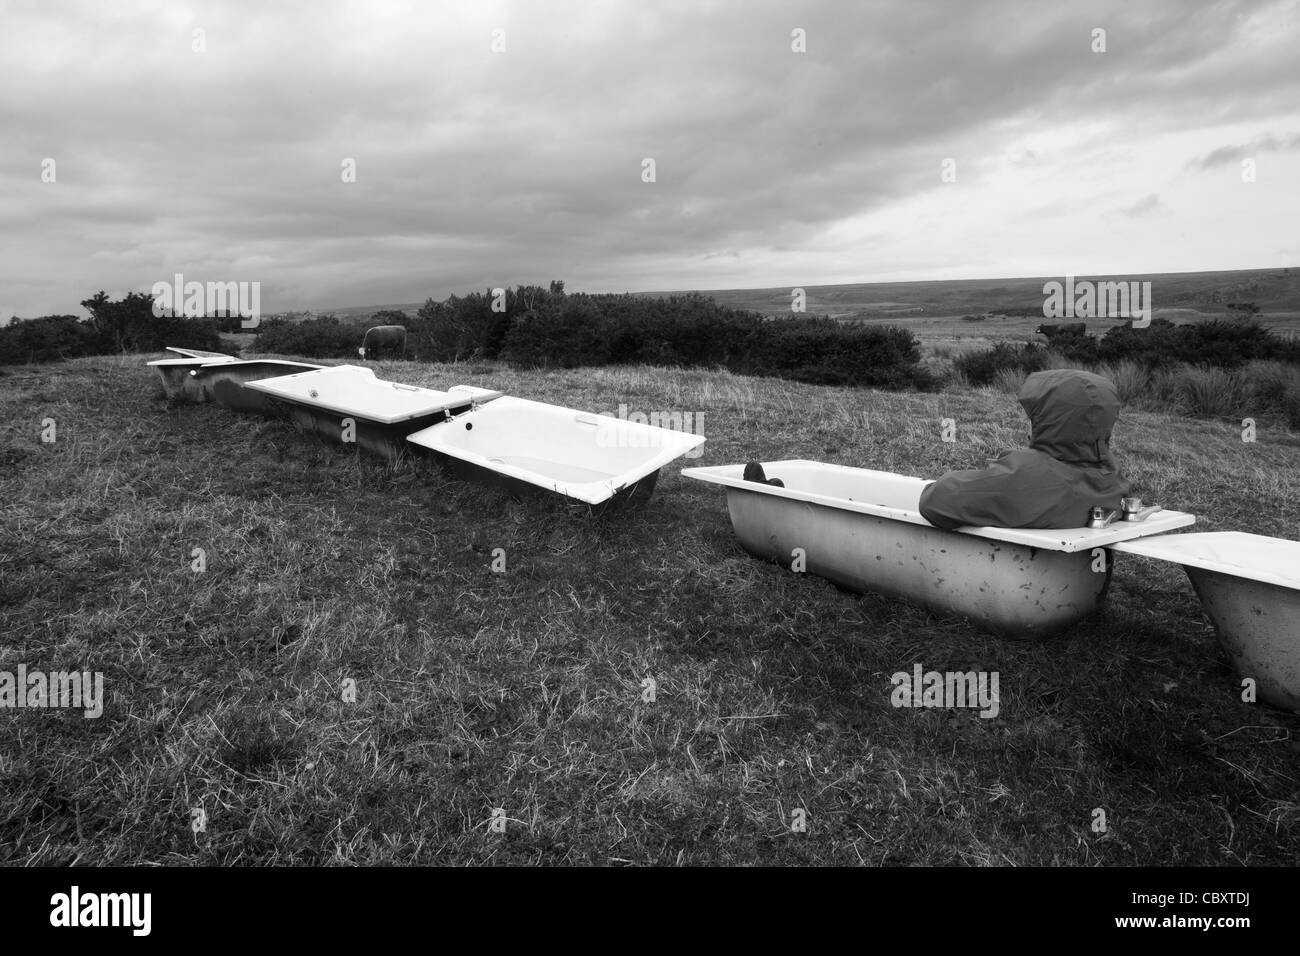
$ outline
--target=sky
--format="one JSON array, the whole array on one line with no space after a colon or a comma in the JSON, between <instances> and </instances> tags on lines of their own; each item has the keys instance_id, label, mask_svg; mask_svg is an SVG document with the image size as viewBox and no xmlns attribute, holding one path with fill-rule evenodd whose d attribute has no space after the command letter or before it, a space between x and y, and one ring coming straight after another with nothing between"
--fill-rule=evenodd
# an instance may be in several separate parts
<instances>
[{"instance_id":1,"label":"sky","mask_svg":"<svg viewBox=\"0 0 1300 956\"><path fill-rule=\"evenodd\" d=\"M1263 268L1300 265L1300 2L970 2L763 2L759 0L564 0L184 2L0 2L0 317L72 313L94 292L146 291L161 280L260 282L262 312L415 302L497 286L565 280L568 291L630 291L800 286L852 282Z\"/></svg>"}]
</instances>

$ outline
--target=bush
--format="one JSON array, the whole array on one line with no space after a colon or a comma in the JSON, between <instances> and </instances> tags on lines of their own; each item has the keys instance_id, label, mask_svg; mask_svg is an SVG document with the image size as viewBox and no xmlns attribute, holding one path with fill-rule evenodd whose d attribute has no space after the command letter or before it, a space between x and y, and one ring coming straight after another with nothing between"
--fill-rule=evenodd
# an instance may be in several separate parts
<instances>
[{"instance_id":1,"label":"bush","mask_svg":"<svg viewBox=\"0 0 1300 956\"><path fill-rule=\"evenodd\" d=\"M645 364L685 367L722 367L741 374L783 377L817 384L932 388L938 383L934 375L920 366L920 351L914 336L906 330L845 325L825 318L765 320L757 314L727 308L700 294L655 298L627 295L556 295L554 282L550 293L537 289L530 310L509 318L499 356L512 363L534 367L568 367L613 364ZM475 341L471 332L457 330L451 339L459 343ZM437 313L437 303L421 311L433 318ZM480 314L479 323L490 321Z\"/></svg>"},{"instance_id":2,"label":"bush","mask_svg":"<svg viewBox=\"0 0 1300 956\"><path fill-rule=\"evenodd\" d=\"M1177 326L1165 319L1154 319L1148 328L1135 329L1128 325L1112 327L1101 340L1083 336L1057 336L1052 340L1050 352L1035 344L1019 345L1003 342L983 351L965 353L954 360L954 369L972 385L991 385L1002 369L1016 369L1027 373L1060 365L1061 361L1076 366L1099 366L1114 383L1126 401L1141 394L1149 385L1157 391L1180 394L1183 402L1193 401L1187 389L1196 390L1214 379L1205 377L1188 377L1181 372L1184 365L1233 369L1254 361L1300 362L1300 344L1283 340L1255 321L1210 320L1202 323ZM1159 369L1170 369L1173 377L1152 377Z\"/></svg>"},{"instance_id":3,"label":"bush","mask_svg":"<svg viewBox=\"0 0 1300 956\"><path fill-rule=\"evenodd\" d=\"M15 321L0 329L0 364L55 361L79 356L128 352L156 352L169 345L214 351L221 348L220 337L212 321L153 316L152 297L134 293L114 303L102 293L84 303L92 313L88 322L69 315Z\"/></svg>"},{"instance_id":4,"label":"bush","mask_svg":"<svg viewBox=\"0 0 1300 956\"><path fill-rule=\"evenodd\" d=\"M213 321L206 319L190 319L175 317L161 317L153 319L132 332L127 344L127 351L144 352L156 352L172 346L211 351L221 351L223 347L220 335Z\"/></svg>"},{"instance_id":5,"label":"bush","mask_svg":"<svg viewBox=\"0 0 1300 956\"><path fill-rule=\"evenodd\" d=\"M601 312L588 296L570 296L558 307L529 311L511 325L500 354L506 361L527 367L556 367L569 368L588 365L604 365L610 360L610 342Z\"/></svg>"},{"instance_id":6,"label":"bush","mask_svg":"<svg viewBox=\"0 0 1300 956\"><path fill-rule=\"evenodd\" d=\"M16 319L8 325L0 328L0 365L56 361L100 352L101 339L89 324L69 315L22 320Z\"/></svg>"},{"instance_id":7,"label":"bush","mask_svg":"<svg viewBox=\"0 0 1300 956\"><path fill-rule=\"evenodd\" d=\"M243 326L245 318L237 314L229 314L225 315L211 316L208 319L219 332L226 333L244 333L252 330Z\"/></svg>"},{"instance_id":8,"label":"bush","mask_svg":"<svg viewBox=\"0 0 1300 956\"><path fill-rule=\"evenodd\" d=\"M751 338L747 354L733 359L727 366L733 371L745 374L783 377L814 384L867 386L894 389L928 386L919 365L919 348L911 332L895 327L846 326L829 319L777 320L764 323Z\"/></svg>"},{"instance_id":9,"label":"bush","mask_svg":"<svg viewBox=\"0 0 1300 956\"><path fill-rule=\"evenodd\" d=\"M1157 318L1147 328L1135 329L1128 324L1114 327L1095 345L1097 357L1104 361L1115 361L1127 358L1137 360L1150 367L1179 363L1197 363L1218 367L1233 368L1252 360L1273 359L1294 361L1300 358L1300 349L1276 336L1256 320L1234 321L1219 319L1177 326L1167 320Z\"/></svg>"},{"instance_id":10,"label":"bush","mask_svg":"<svg viewBox=\"0 0 1300 956\"><path fill-rule=\"evenodd\" d=\"M522 316L545 312L560 306L565 298L563 282L553 281L549 288L526 286L504 289L500 298L504 311L493 311L493 305L497 298L491 290L462 297L452 296L442 303L429 298L409 326L408 348L415 357L435 361L458 361L472 359L494 359L500 357L509 333Z\"/></svg>"},{"instance_id":11,"label":"bush","mask_svg":"<svg viewBox=\"0 0 1300 956\"><path fill-rule=\"evenodd\" d=\"M295 322L284 319L270 319L261 323L254 345L255 351L285 354L316 358L344 358L357 359L365 330L359 323L344 324L331 314L313 319Z\"/></svg>"},{"instance_id":12,"label":"bush","mask_svg":"<svg viewBox=\"0 0 1300 956\"><path fill-rule=\"evenodd\" d=\"M1009 369L1024 373L1022 378L1033 372L1042 370L1048 366L1050 356L1047 349L1034 344L1018 345L1007 342L998 342L991 349L968 352L954 358L953 363L954 367L970 385L977 386L993 385L1000 372Z\"/></svg>"},{"instance_id":13,"label":"bush","mask_svg":"<svg viewBox=\"0 0 1300 956\"><path fill-rule=\"evenodd\" d=\"M409 325L408 354L424 360L445 361L499 358L519 366L568 368L612 364L645 364L686 367L722 367L743 374L784 377L819 384L875 386L885 388L934 388L939 382L933 373L920 365L920 351L914 336L904 329L847 325L824 318L766 320L754 313L727 308L698 293L660 298L629 295L567 295L559 281L547 287L525 286L504 290L503 297L488 291L438 302L428 300ZM296 323L273 319L265 322L254 346L260 350L315 357L353 357L360 346L364 328L327 317Z\"/></svg>"},{"instance_id":14,"label":"bush","mask_svg":"<svg viewBox=\"0 0 1300 956\"><path fill-rule=\"evenodd\" d=\"M101 353L144 352L160 351L168 345L213 351L220 349L220 338L214 320L154 315L154 297L141 293L128 293L122 300L111 300L101 291L80 304L90 312L89 323L99 339L98 349Z\"/></svg>"}]
</instances>

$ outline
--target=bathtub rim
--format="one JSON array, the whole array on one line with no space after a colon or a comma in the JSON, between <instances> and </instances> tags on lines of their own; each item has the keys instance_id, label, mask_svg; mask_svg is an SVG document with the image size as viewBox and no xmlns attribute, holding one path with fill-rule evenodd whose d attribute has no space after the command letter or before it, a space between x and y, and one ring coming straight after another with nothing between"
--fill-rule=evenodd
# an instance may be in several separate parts
<instances>
[{"instance_id":1,"label":"bathtub rim","mask_svg":"<svg viewBox=\"0 0 1300 956\"><path fill-rule=\"evenodd\" d=\"M1166 509L1141 522L1116 522L1104 529L1019 529L977 526L965 526L955 529L940 529L997 541L1070 553L1111 546L1117 542L1156 535L1194 524L1195 515ZM873 504L743 480L744 465L729 465L685 468L681 472L682 476L708 483L765 494L789 500L816 504L851 512L876 516L932 528L936 527L922 517L919 511ZM763 462L765 470L772 475L783 466L816 466L820 468L849 472L866 477L905 478L924 483L925 479L914 476L803 459Z\"/></svg>"},{"instance_id":2,"label":"bathtub rim","mask_svg":"<svg viewBox=\"0 0 1300 956\"><path fill-rule=\"evenodd\" d=\"M221 359L194 357L177 358L173 357L148 362L146 367L165 368L198 368L209 365L228 365L242 360L232 357Z\"/></svg>"},{"instance_id":3,"label":"bathtub rim","mask_svg":"<svg viewBox=\"0 0 1300 956\"><path fill-rule=\"evenodd\" d=\"M198 359L204 359L210 361L234 359L238 357L223 353L177 347L166 346L165 350L187 358Z\"/></svg>"}]
</instances>

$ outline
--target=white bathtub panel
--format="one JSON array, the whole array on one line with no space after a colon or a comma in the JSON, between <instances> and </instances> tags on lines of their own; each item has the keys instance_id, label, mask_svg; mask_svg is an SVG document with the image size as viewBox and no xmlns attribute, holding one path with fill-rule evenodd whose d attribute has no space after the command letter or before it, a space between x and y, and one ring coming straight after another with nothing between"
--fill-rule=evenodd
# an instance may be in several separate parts
<instances>
[{"instance_id":1,"label":"white bathtub panel","mask_svg":"<svg viewBox=\"0 0 1300 956\"><path fill-rule=\"evenodd\" d=\"M1240 532L1208 532L1174 535L1118 545L1116 550L1276 585L1287 588L1300 589L1300 542Z\"/></svg>"}]
</instances>

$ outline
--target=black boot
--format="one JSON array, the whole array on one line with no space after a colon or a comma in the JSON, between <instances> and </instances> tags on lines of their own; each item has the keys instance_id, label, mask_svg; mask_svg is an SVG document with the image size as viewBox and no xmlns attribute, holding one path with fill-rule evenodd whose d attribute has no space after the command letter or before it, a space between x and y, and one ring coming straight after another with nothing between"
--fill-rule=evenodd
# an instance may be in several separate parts
<instances>
[{"instance_id":1,"label":"black boot","mask_svg":"<svg viewBox=\"0 0 1300 956\"><path fill-rule=\"evenodd\" d=\"M768 479L761 463L752 461L746 464L742 477L743 480L758 483L762 483L777 487L784 487L783 480L775 478Z\"/></svg>"}]
</instances>

